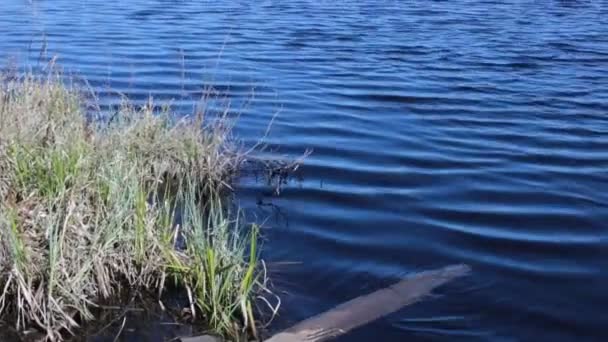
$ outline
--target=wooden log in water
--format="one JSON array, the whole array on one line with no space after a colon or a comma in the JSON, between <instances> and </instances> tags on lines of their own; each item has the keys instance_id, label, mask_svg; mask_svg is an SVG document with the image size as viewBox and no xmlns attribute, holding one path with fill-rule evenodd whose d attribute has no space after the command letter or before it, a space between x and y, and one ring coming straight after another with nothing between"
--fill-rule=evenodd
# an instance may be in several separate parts
<instances>
[{"instance_id":1,"label":"wooden log in water","mask_svg":"<svg viewBox=\"0 0 608 342\"><path fill-rule=\"evenodd\" d=\"M328 311L307 319L284 331L270 338L265 342L317 342L324 341L334 338L360 326L364 325L423 299L434 289L454 279L470 273L470 267L465 265L453 265L441 269L423 272L412 275L393 285L370 294L361 296L340 305Z\"/></svg>"},{"instance_id":2,"label":"wooden log in water","mask_svg":"<svg viewBox=\"0 0 608 342\"><path fill-rule=\"evenodd\" d=\"M191 337L183 338L185 337L180 338L180 342L221 342L222 340L218 337L210 335L200 335L202 336Z\"/></svg>"}]
</instances>

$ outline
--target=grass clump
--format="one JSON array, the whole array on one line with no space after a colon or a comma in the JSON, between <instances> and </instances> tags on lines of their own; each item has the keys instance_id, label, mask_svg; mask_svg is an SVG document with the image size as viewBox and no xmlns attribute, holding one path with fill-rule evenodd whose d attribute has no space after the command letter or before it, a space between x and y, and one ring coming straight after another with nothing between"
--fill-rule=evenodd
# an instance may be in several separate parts
<instances>
[{"instance_id":1,"label":"grass clump","mask_svg":"<svg viewBox=\"0 0 608 342\"><path fill-rule=\"evenodd\" d=\"M227 196L231 182L241 167L245 157L231 141L229 120L223 117L208 123L202 115L178 120L171 116L168 109L157 111L152 103L139 108L124 104L111 119L100 122L87 121L78 92L67 87L55 77L24 77L2 80L0 86L0 320L13 322L18 330L37 328L48 340L61 340L84 322L94 319L94 309L106 299L119 297L128 289L140 289L161 295L169 285L187 293L190 314L209 326L213 331L236 340L243 335L255 335L254 298L264 286L257 249L257 228L245 229L231 210Z\"/></svg>"}]
</instances>

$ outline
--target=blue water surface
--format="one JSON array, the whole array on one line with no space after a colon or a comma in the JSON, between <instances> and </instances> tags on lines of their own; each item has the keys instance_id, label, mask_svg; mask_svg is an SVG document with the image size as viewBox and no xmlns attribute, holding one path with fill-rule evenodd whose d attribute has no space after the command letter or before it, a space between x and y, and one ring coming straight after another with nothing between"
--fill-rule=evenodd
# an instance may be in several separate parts
<instances>
[{"instance_id":1,"label":"blue water surface","mask_svg":"<svg viewBox=\"0 0 608 342\"><path fill-rule=\"evenodd\" d=\"M436 296L341 337L339 341L608 341L608 303L608 1L527 0L495 1L284 0L246 1L169 0L0 0L0 56L6 64L40 68L53 56L66 72L87 79L98 93L101 106L118 104L122 93L141 103L151 96L160 101L171 101L183 114L189 114L206 84L227 95L235 112L242 112L235 133L247 146L255 145L275 116L267 142L272 153L294 157L309 149L315 150L300 169L302 180L289 183L277 198L264 183L246 177L240 186L236 201L266 223L264 251L276 290L282 297L282 311L270 329L278 330L354 297L382 287L409 273L454 263L468 263L475 269L472 275L440 289ZM169 333L153 323L135 322L123 335L129 341L162 341Z\"/></svg>"}]
</instances>

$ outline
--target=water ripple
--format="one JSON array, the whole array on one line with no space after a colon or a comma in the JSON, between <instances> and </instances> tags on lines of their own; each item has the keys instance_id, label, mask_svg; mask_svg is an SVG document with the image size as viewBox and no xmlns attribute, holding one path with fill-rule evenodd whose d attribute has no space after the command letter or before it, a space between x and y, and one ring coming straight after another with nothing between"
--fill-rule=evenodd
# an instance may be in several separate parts
<instances>
[{"instance_id":1,"label":"water ripple","mask_svg":"<svg viewBox=\"0 0 608 342\"><path fill-rule=\"evenodd\" d=\"M388 283L410 272L454 262L469 262L475 271L468 280L445 289L445 295L349 335L347 341L458 340L605 340L608 275L608 116L608 4L602 1L370 1L210 1L131 0L125 1L77 0L32 1L4 0L0 12L0 59L35 68L53 55L67 72L84 77L99 91L102 106L119 105L121 92L141 104L150 97L171 102L186 115L191 113L207 84L228 96L236 112L243 111L236 132L247 146L256 142L273 116L279 114L266 141L270 150L295 156L310 147L315 151L302 167L303 180L289 185L277 199L263 183L245 179L239 191L239 203L269 220L265 256L272 260L304 261L276 279L289 294L276 329Z\"/></svg>"}]
</instances>

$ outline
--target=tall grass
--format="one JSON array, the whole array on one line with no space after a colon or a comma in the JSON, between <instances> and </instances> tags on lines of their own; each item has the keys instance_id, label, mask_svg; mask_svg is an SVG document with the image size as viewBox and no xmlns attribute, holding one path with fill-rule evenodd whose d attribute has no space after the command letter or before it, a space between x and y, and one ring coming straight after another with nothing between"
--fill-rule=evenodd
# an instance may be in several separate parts
<instances>
[{"instance_id":1,"label":"tall grass","mask_svg":"<svg viewBox=\"0 0 608 342\"><path fill-rule=\"evenodd\" d=\"M0 87L0 320L13 322L18 330L37 329L53 342L75 332L81 323L95 318L92 310L105 299L119 297L125 289L145 289L160 296L169 284L188 294L190 314L216 332L236 340L256 335L255 299L265 283L258 255L258 228L241 223L227 200L231 182L242 166L245 156L232 142L230 120L224 117L209 122L202 116L176 120L166 108L158 112L152 103L136 108L125 103L109 121L87 122L78 91L67 87L55 77L24 77L2 80Z\"/></svg>"}]
</instances>

